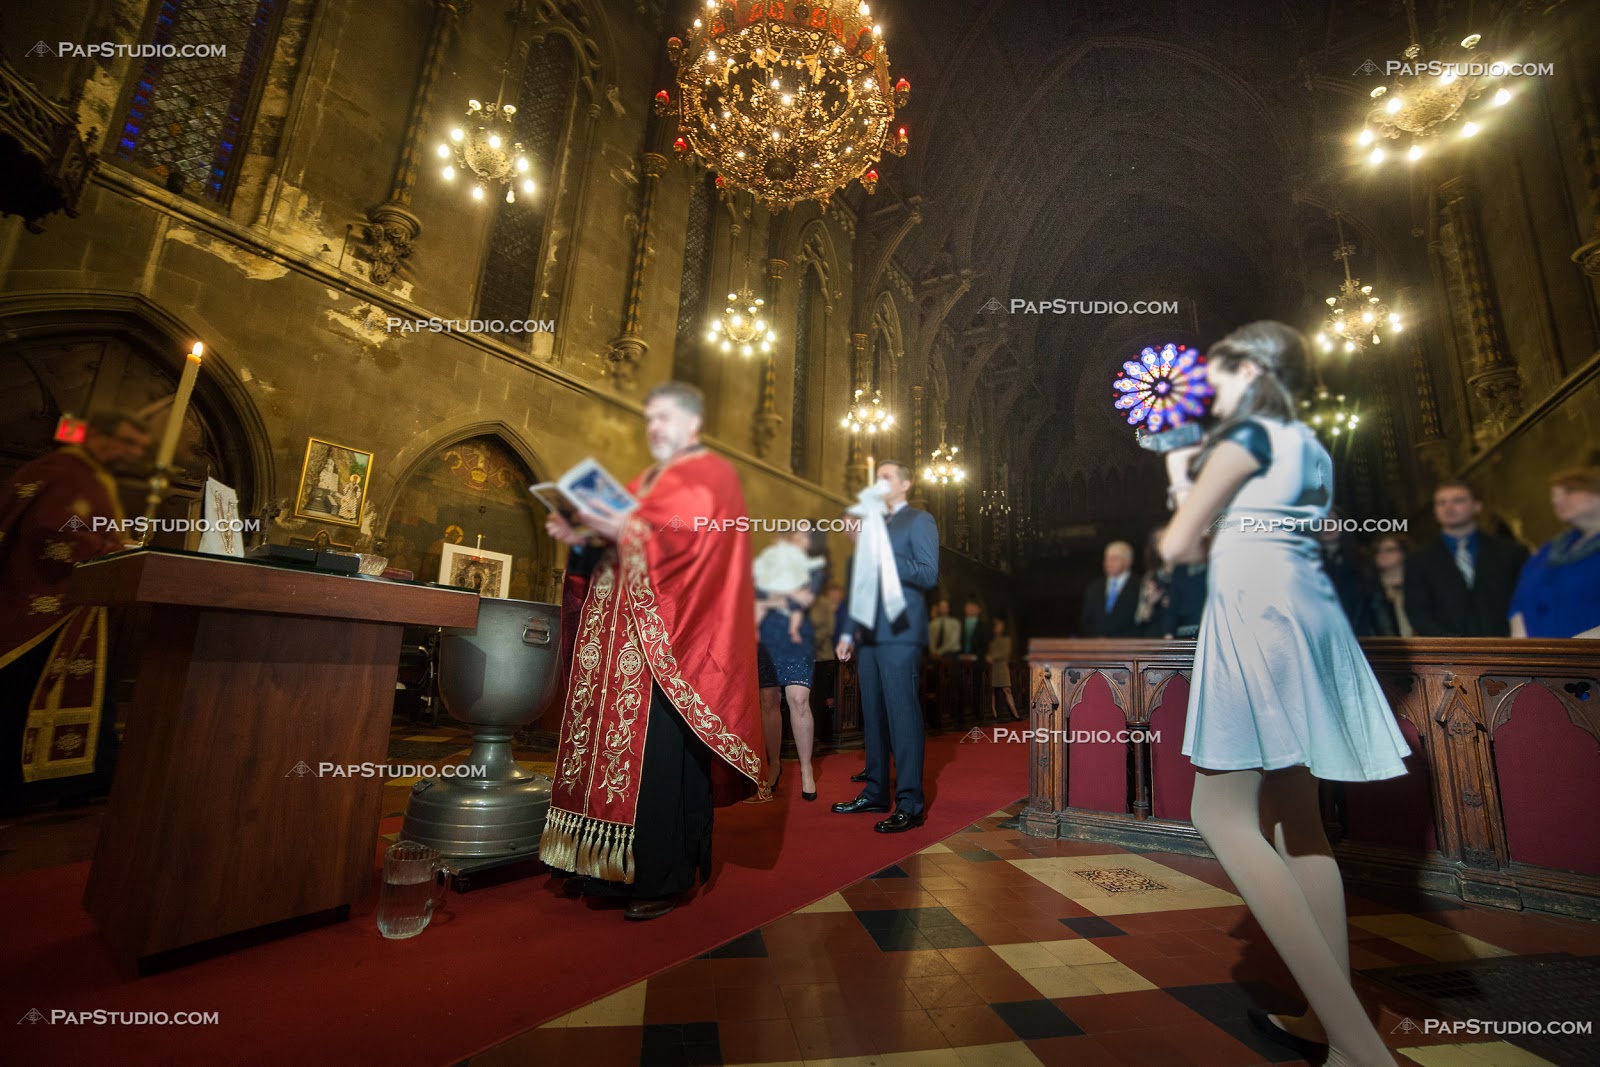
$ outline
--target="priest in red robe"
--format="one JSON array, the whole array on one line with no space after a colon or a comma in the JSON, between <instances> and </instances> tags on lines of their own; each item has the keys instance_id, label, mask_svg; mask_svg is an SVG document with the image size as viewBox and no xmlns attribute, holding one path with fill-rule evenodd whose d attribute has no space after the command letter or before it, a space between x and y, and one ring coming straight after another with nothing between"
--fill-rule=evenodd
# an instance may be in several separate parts
<instances>
[{"instance_id":1,"label":"priest in red robe","mask_svg":"<svg viewBox=\"0 0 1600 1067\"><path fill-rule=\"evenodd\" d=\"M627 486L640 505L628 515L579 513L596 538L581 536L560 516L552 513L546 530L570 546L564 604L577 608L562 614L572 648L551 804L540 846L541 860L568 875L565 894L626 897L625 918L641 921L665 915L696 882L709 879L714 798L726 802L746 796L765 776L757 678L751 558L743 490L732 464L699 444L705 402L698 388L671 381L649 392L644 407L649 448L656 462Z\"/></svg>"},{"instance_id":2,"label":"priest in red robe","mask_svg":"<svg viewBox=\"0 0 1600 1067\"><path fill-rule=\"evenodd\" d=\"M144 457L150 438L141 419L131 414L104 411L90 417L82 445L66 445L24 465L0 489L0 630L0 813L19 814L32 804L86 795L108 786L113 752L107 679L108 613L104 607L74 606L67 601L66 588L75 564L124 548L122 512L112 471L130 466Z\"/></svg>"}]
</instances>

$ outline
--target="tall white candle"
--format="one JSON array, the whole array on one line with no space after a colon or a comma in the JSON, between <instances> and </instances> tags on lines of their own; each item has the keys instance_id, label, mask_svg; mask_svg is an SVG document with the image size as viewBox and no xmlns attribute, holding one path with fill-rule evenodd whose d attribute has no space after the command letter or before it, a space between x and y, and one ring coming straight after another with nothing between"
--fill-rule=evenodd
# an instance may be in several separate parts
<instances>
[{"instance_id":1,"label":"tall white candle","mask_svg":"<svg viewBox=\"0 0 1600 1067\"><path fill-rule=\"evenodd\" d=\"M874 484L876 480L875 472L876 468L874 457L868 454L866 464L868 477L867 484Z\"/></svg>"},{"instance_id":2,"label":"tall white candle","mask_svg":"<svg viewBox=\"0 0 1600 1067\"><path fill-rule=\"evenodd\" d=\"M158 469L170 466L177 446L189 402L202 361L203 345L197 341L187 357L157 456L156 462Z\"/></svg>"}]
</instances>

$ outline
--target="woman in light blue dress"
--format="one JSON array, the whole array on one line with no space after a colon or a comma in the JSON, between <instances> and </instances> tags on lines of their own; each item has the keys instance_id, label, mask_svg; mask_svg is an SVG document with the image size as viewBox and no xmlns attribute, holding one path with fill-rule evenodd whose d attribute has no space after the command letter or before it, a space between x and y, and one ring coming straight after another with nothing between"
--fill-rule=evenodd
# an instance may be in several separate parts
<instances>
[{"instance_id":1,"label":"woman in light blue dress","mask_svg":"<svg viewBox=\"0 0 1600 1067\"><path fill-rule=\"evenodd\" d=\"M1177 510L1160 544L1170 565L1201 561L1210 535L1208 594L1199 629L1183 751L1198 768L1192 803L1192 820L1308 998L1309 1013L1293 1020L1252 1012L1252 1020L1268 1037L1306 1054L1326 1041L1329 1065L1394 1063L1352 989L1342 882L1321 824L1317 780L1370 781L1403 775L1407 746L1320 562L1318 528L1332 505L1332 461L1311 430L1295 420L1294 394L1303 380L1307 357L1300 333L1278 322L1256 322L1240 328L1210 348L1206 373L1216 392L1212 413L1222 421L1198 447L1168 454L1168 473Z\"/></svg>"}]
</instances>

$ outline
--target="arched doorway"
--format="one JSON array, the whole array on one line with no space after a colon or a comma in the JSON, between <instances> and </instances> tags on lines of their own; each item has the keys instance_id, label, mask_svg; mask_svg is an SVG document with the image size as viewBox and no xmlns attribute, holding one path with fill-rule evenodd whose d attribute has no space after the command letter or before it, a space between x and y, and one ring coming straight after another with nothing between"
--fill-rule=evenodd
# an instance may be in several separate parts
<instances>
[{"instance_id":1,"label":"arched doorway","mask_svg":"<svg viewBox=\"0 0 1600 1067\"><path fill-rule=\"evenodd\" d=\"M538 480L529 462L498 433L482 433L441 445L416 463L401 482L385 526L380 552L389 558L390 566L412 571L420 581L439 581L444 544L451 543L511 556L509 598L550 602L558 601L555 542L544 531L545 514L526 488Z\"/></svg>"},{"instance_id":2,"label":"arched doorway","mask_svg":"<svg viewBox=\"0 0 1600 1067\"><path fill-rule=\"evenodd\" d=\"M169 416L185 354L196 340L177 323L147 309L127 308L24 310L0 309L6 340L0 344L0 480L55 446L54 433L61 415L83 416L101 409L122 409L144 416L158 441ZM198 504L205 479L210 476L236 489L242 510L255 514L272 490L268 443L253 406L219 354L209 351L185 417L174 459L175 470L158 516L171 518L191 516ZM138 474L118 478L124 513L133 518L145 513L148 482ZM159 533L153 543L183 548L183 533Z\"/></svg>"}]
</instances>

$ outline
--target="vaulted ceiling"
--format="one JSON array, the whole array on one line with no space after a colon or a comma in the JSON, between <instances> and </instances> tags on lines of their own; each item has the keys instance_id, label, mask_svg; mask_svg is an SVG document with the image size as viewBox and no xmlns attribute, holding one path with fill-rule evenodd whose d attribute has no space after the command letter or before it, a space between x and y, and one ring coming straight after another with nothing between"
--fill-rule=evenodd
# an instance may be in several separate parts
<instances>
[{"instance_id":1,"label":"vaulted ceiling","mask_svg":"<svg viewBox=\"0 0 1600 1067\"><path fill-rule=\"evenodd\" d=\"M919 197L922 220L896 254L912 277L935 277L970 267L975 281L945 322L957 333L1003 325L1011 357L1034 375L1037 401L1083 423L1093 437L1132 441L1110 407L1110 381L1119 365L1147 343L1171 340L1203 345L1252 318L1277 317L1302 325L1332 281L1331 242L1306 224L1327 214L1306 204L1334 200L1327 179L1337 174L1335 125L1346 126L1365 90L1350 72L1368 51L1383 60L1404 45L1404 8L1391 0L1247 0L1225 5L1178 0L880 0L894 68L914 85L912 102L903 114L914 142L910 155L883 168L889 197ZM1009 312L1011 301L1177 301L1177 314L1137 315ZM962 377L961 352L948 370L954 383Z\"/></svg>"}]
</instances>

